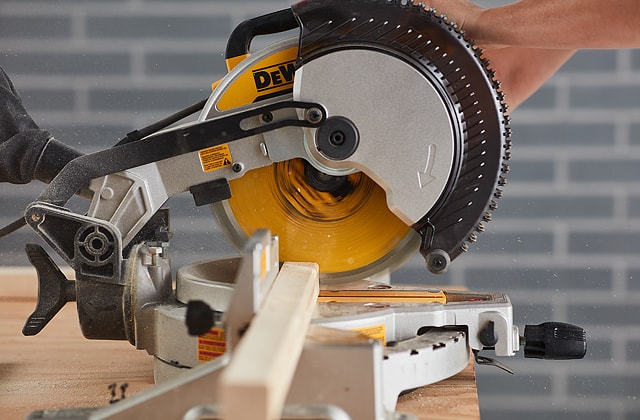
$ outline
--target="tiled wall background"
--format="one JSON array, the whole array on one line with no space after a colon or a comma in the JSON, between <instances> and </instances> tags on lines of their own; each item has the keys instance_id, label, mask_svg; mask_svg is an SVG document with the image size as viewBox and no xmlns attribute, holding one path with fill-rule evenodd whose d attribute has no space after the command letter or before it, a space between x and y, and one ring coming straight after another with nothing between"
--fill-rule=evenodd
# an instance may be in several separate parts
<instances>
[{"instance_id":1,"label":"tiled wall background","mask_svg":"<svg viewBox=\"0 0 640 420\"><path fill-rule=\"evenodd\" d=\"M517 370L514 377L490 367L477 368L481 412L484 419L640 419L640 167L640 51L581 51L524 106L513 113L514 145L510 181L495 217L472 251L457 260L449 273L440 277L427 276L418 257L393 277L399 281L463 285L479 290L506 291L512 298L516 320L520 326L554 319L586 326L590 338L588 355L585 361L547 362L509 358L503 361ZM18 1L0 0L0 63L12 76L36 122L51 130L58 138L88 153L111 145L124 134L208 96L210 83L224 73L222 51L231 28L246 18L287 7L290 1L238 0L234 1L92 0ZM177 264L233 252L211 223L208 209L193 210L190 196L172 198L174 232L173 259ZM43 187L40 183L26 186L0 185L2 226L15 219ZM21 249L25 242L34 240L33 234L25 228L10 238L0 240L0 265L26 265ZM486 6L505 3L500 0L484 0Z\"/></svg>"}]
</instances>

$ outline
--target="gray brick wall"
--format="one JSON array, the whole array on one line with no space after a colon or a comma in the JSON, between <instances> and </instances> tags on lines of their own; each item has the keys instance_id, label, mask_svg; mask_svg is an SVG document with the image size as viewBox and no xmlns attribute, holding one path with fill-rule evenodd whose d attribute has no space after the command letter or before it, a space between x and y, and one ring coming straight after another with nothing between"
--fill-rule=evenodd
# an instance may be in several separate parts
<instances>
[{"instance_id":1,"label":"gray brick wall","mask_svg":"<svg viewBox=\"0 0 640 420\"><path fill-rule=\"evenodd\" d=\"M472 250L458 260L447 274L437 277L426 275L417 256L393 276L396 281L462 285L478 290L506 291L513 300L515 317L520 326L556 319L586 326L590 338L587 360L576 362L545 362L508 358L503 361L517 370L514 376L487 367L477 367L481 411L484 419L634 419L640 417L640 146L640 51L580 51L569 63L521 108L513 112L514 146L510 181L495 217ZM36 120L60 139L88 153L109 146L125 133L208 96L210 83L224 74L222 54L229 30L245 18L286 7L290 1L237 0L233 1L92 0L22 1L1 0L0 5L0 64L9 72ZM207 209L193 209L190 197L176 197L169 202L173 209L174 260L177 264L233 252L214 226ZM16 218L43 186L35 184L24 187L0 185L3 202L0 221L3 225ZM20 246L36 238L25 228L9 240L0 240L0 265L26 265ZM502 5L503 0L484 0L482 5Z\"/></svg>"}]
</instances>

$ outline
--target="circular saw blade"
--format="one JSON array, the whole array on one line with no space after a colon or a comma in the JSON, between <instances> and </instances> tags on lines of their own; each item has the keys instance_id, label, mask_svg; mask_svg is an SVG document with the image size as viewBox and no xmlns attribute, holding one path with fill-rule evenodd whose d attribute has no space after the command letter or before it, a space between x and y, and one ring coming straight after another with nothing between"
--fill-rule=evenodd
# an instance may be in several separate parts
<instances>
[{"instance_id":1,"label":"circular saw blade","mask_svg":"<svg viewBox=\"0 0 640 420\"><path fill-rule=\"evenodd\" d=\"M279 237L279 255L281 261L311 261L319 263L322 282L340 282L371 277L386 273L400 265L418 251L421 237L387 208L385 192L363 172L347 174L341 190L321 191L312 185L304 174L306 163L300 158L249 171L243 176L230 182L232 199L211 205L221 228L239 249L257 229L266 228ZM270 92L265 95L256 88L253 75L260 71L296 61L298 54L298 39L293 38L278 42L249 56L234 67L215 89L210 99L211 107L205 110L201 119L211 118L217 112L259 101L277 95L290 95L293 83L270 86Z\"/></svg>"},{"instance_id":2,"label":"circular saw blade","mask_svg":"<svg viewBox=\"0 0 640 420\"><path fill-rule=\"evenodd\" d=\"M422 240L420 250L430 271L440 273L445 272L451 261L469 248L467 243L476 241L476 231L481 233L498 205L496 201L502 193L499 187L505 184L511 145L509 122L504 96L499 90L499 85L482 54L446 17L411 1L391 0L382 2L377 0L326 0L320 1L308 0L292 6L302 28L299 65L304 76L306 67L330 55L354 49L364 49L377 52L380 56L389 55L410 66L423 76L421 84L430 84L438 94L446 109L453 134L452 140L453 154L448 178L441 194L434 200L422 200L422 194L413 194L408 205L421 204L424 212L421 218L410 217L413 229L419 232ZM395 122L404 121L405 109L419 109L424 110L423 119L436 118L439 122L447 120L431 113L420 94L392 91L388 97L373 91L358 98L362 103L371 102L379 104L398 103L402 106L387 107L388 113L384 118ZM396 171L404 171L405 182L390 186L386 181L396 176L392 171L383 177L380 183L392 199L399 192L416 191L416 178L410 179L417 171L430 172L422 167L398 165ZM423 135L424 143L416 144L404 152L406 156L422 153L432 144L436 144L436 154L443 148L423 131L413 132L415 136ZM392 135L378 140L384 145L391 139L400 148L406 146L406 140ZM339 73L325 74L327 82L341 77ZM357 96L345 86L344 99ZM386 83L388 79L371 80L373 86ZM311 93L323 94L321 82ZM377 63L375 59L361 64L366 67ZM397 201L410 211L402 199ZM438 164L444 160L435 156ZM331 105L343 106L337 101Z\"/></svg>"},{"instance_id":3,"label":"circular saw blade","mask_svg":"<svg viewBox=\"0 0 640 420\"><path fill-rule=\"evenodd\" d=\"M266 140L269 157L277 163L269 167L251 171L231 182L232 199L213 206L222 226L239 247L257 228L267 228L280 237L281 261L317 261L320 265L322 279L346 281L382 273L400 264L419 249L432 272L444 272L451 261L468 248L467 242L475 241L475 231L483 231L483 223L490 219L508 168L504 163L510 156L510 131L502 94L479 50L473 47L456 28L442 17L411 2L362 0L342 1L328 0L300 2L292 7L301 27L301 37L275 44L241 61L211 94L218 111L292 93L295 81L282 78L282 70L294 65L304 76L299 83L297 70L295 92L300 92L309 73L304 69L314 68L327 57L370 57L362 66L379 65L379 57L399 69L409 66L419 80L412 79L411 85L424 83L432 88L431 96L443 107L437 115L427 110L419 118L449 125L451 137L428 138L422 130L409 130L415 138L410 142L393 135L367 137L369 150L375 155L376 149L371 144L381 141L390 152L411 156L426 153L426 164L398 166L406 182L389 183L395 169L386 167L381 175L366 159L357 161L359 148L353 156L355 166L332 156L320 156L315 151L317 134L312 131L296 132L287 144L297 148L303 142L304 150L288 155L302 157L306 161L280 159ZM354 89L355 83L345 83L338 96L353 99L345 112L358 109L358 102L401 105L388 108L384 117L400 128L409 110L422 109L425 96L412 91L387 89L386 97L380 97L375 89ZM432 175L429 153L434 151L437 164L447 161L439 179L440 191L426 200L419 194L414 194L410 209L404 199L392 201L426 180L421 174ZM303 171L310 163L323 176L348 177L348 191L320 190ZM321 70L313 88L305 93L305 100L313 101L317 93L323 92L323 78ZM257 86L256 74L267 78L268 72L278 84ZM345 77L343 72L330 67L325 83ZM360 66L356 64L347 69L355 82ZM342 116L342 102L331 96L331 108L339 107ZM398 211L398 204L412 211L410 218ZM438 157L446 147L451 150L446 161ZM344 51L369 51L365 54L344 53ZM383 81L371 80L372 86Z\"/></svg>"},{"instance_id":4,"label":"circular saw blade","mask_svg":"<svg viewBox=\"0 0 640 420\"><path fill-rule=\"evenodd\" d=\"M305 162L301 159L294 159L249 172L241 178L231 183L232 197L227 204L236 222L248 236L261 227L268 226L280 239L280 258L284 261L313 261L318 263L324 279L366 275L378 273L399 259L416 251L416 234L387 208L384 191L361 171L348 175L338 190L327 192L320 191L310 184L305 177Z\"/></svg>"}]
</instances>

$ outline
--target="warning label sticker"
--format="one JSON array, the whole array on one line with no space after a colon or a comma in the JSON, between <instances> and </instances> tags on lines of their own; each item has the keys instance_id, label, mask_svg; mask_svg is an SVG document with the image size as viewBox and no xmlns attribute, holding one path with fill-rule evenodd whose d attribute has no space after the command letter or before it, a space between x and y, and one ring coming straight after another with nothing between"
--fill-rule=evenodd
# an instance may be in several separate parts
<instances>
[{"instance_id":1,"label":"warning label sticker","mask_svg":"<svg viewBox=\"0 0 640 420\"><path fill-rule=\"evenodd\" d=\"M365 336L373 339L378 340L384 345L386 345L386 324L379 324L363 328L353 329L354 332L357 332Z\"/></svg>"},{"instance_id":2,"label":"warning label sticker","mask_svg":"<svg viewBox=\"0 0 640 420\"><path fill-rule=\"evenodd\" d=\"M199 155L202 167L204 172L209 172L223 168L232 165L233 162L229 148L227 144L224 144L200 150Z\"/></svg>"},{"instance_id":3,"label":"warning label sticker","mask_svg":"<svg viewBox=\"0 0 640 420\"><path fill-rule=\"evenodd\" d=\"M204 334L197 337L197 354L199 362L207 362L220 356L225 353L226 345L225 333L223 329L219 328L213 328Z\"/></svg>"}]
</instances>

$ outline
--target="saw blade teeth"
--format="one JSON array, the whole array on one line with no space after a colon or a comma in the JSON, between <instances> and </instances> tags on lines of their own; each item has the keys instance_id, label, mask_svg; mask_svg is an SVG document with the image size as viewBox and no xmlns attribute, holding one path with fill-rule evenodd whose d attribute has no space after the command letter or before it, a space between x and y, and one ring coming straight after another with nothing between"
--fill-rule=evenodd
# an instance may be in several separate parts
<instances>
[{"instance_id":1,"label":"saw blade teeth","mask_svg":"<svg viewBox=\"0 0 640 420\"><path fill-rule=\"evenodd\" d=\"M427 9L424 7L419 10L425 11L426 10L427 17L432 18L433 18L436 16L437 12L435 8L429 8Z\"/></svg>"},{"instance_id":2,"label":"saw blade teeth","mask_svg":"<svg viewBox=\"0 0 640 420\"><path fill-rule=\"evenodd\" d=\"M506 127L505 130L504 136L507 138L511 137L512 131L511 127Z\"/></svg>"},{"instance_id":3,"label":"saw blade teeth","mask_svg":"<svg viewBox=\"0 0 640 420\"><path fill-rule=\"evenodd\" d=\"M307 34L306 45L301 41L300 56L307 62L328 51L357 43L395 51L402 57L406 56L437 87L443 96L449 98L448 110L459 125L460 146L460 166L447 187L447 196L438 207L429 210L418 224L429 222L438 230L429 246L443 249L453 258L469 248L466 242L474 242L490 220L503 193L499 187L504 186L509 167L503 162L511 158L511 130L506 99L489 58L473 39L467 39L467 34L459 23L425 4L426 0L327 0L319 3L326 4L322 10L313 9L317 14L313 18L324 19L327 15L337 20L331 27L318 28ZM341 25L346 19L358 15L359 25ZM342 12L347 8L356 14L328 13L337 10ZM368 17L376 17L376 22L366 23ZM389 21L385 27L376 27L383 21ZM400 21L399 29L389 29ZM357 30L344 30L358 26ZM473 206L463 206L471 201Z\"/></svg>"}]
</instances>

